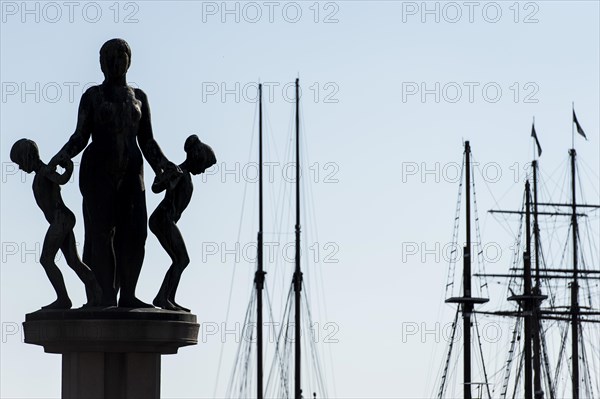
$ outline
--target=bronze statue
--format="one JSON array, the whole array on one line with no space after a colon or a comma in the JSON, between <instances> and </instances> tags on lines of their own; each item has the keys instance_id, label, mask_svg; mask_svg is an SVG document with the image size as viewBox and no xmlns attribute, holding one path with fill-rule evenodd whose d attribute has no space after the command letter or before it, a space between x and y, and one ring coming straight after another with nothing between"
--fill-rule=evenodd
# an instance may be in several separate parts
<instances>
[{"instance_id":1,"label":"bronze statue","mask_svg":"<svg viewBox=\"0 0 600 399\"><path fill-rule=\"evenodd\" d=\"M157 175L165 173L174 174L182 173L176 165L167 160L153 137L149 104L146 94L141 90L127 85L126 74L131 62L131 49L123 39L113 39L106 42L100 50L100 62L105 78L102 84L89 88L82 96L79 107L76 130L68 141L49 163L50 169L69 160L85 149L81 160L80 187L83 198L83 210L85 233L83 261L91 267L102 289L102 305L109 306L117 305L117 292L121 289L117 306L130 308L151 307L134 296L144 257L144 248L147 235L147 218L143 174L143 155Z\"/></svg>"},{"instance_id":2,"label":"bronze statue","mask_svg":"<svg viewBox=\"0 0 600 399\"><path fill-rule=\"evenodd\" d=\"M35 172L33 183L33 191L36 202L44 214L46 219L50 224L44 240L40 261L57 295L57 300L50 304L43 307L43 309L71 309L72 303L67 292L62 274L54 262L57 253L60 249L65 257L67 263L84 283L86 288L87 302L83 307L99 305L101 297L101 291L92 271L80 259L76 249L76 243L73 231L75 223L75 216L66 206L62 199L60 185L64 185L72 175L74 165L70 159L63 160L58 164L66 170L62 175L41 161L38 148L34 140L22 139L16 142L11 149L10 157L24 172L29 173Z\"/></svg>"},{"instance_id":3,"label":"bronze statue","mask_svg":"<svg viewBox=\"0 0 600 399\"><path fill-rule=\"evenodd\" d=\"M181 310L189 312L190 310L176 303L175 298L177 288L183 271L190 262L186 247L182 236L176 224L191 200L193 189L191 174L195 175L200 174L216 163L216 158L211 147L201 142L196 135L191 135L185 140L184 149L187 155L186 160L179 165L181 172L171 169L157 175L152 186L152 191L156 193L166 191L165 197L150 216L149 223L150 230L154 233L165 250L171 258L172 263L168 270L158 293L153 302L155 306L170 310Z\"/></svg>"}]
</instances>

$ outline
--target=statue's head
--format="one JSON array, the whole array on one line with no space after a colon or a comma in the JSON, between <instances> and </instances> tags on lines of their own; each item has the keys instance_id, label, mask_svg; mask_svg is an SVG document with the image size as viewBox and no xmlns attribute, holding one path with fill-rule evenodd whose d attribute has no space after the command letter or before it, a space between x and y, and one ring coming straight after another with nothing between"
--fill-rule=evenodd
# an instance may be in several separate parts
<instances>
[{"instance_id":1,"label":"statue's head","mask_svg":"<svg viewBox=\"0 0 600 399\"><path fill-rule=\"evenodd\" d=\"M131 50L128 44L125 40L116 38L117 39L112 39L103 44L100 50L100 59L101 69L106 78L118 78L125 75L131 63Z\"/></svg>"},{"instance_id":2,"label":"statue's head","mask_svg":"<svg viewBox=\"0 0 600 399\"><path fill-rule=\"evenodd\" d=\"M187 155L186 163L189 171L195 175L202 173L207 169L216 163L216 157L211 147L206 144L201 142L197 135L191 135L185 140L184 149Z\"/></svg>"},{"instance_id":3,"label":"statue's head","mask_svg":"<svg viewBox=\"0 0 600 399\"><path fill-rule=\"evenodd\" d=\"M10 159L20 167L24 171L27 173L33 172L40 159L38 147L34 141L23 138L14 143L10 152Z\"/></svg>"}]
</instances>

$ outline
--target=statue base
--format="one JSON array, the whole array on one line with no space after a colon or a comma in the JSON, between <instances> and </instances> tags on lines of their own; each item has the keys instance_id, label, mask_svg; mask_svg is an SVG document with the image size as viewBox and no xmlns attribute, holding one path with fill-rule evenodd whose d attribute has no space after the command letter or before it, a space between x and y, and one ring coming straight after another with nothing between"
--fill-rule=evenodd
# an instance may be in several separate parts
<instances>
[{"instance_id":1,"label":"statue base","mask_svg":"<svg viewBox=\"0 0 600 399\"><path fill-rule=\"evenodd\" d=\"M150 399L160 399L161 354L175 354L180 347L197 344L197 339L199 328L195 315L185 312L168 311L159 309L131 309L114 307L105 309L93 308L66 310L42 310L26 315L26 320L23 325L26 343L44 346L44 352L62 354L62 399L105 399L109 398Z\"/></svg>"}]
</instances>

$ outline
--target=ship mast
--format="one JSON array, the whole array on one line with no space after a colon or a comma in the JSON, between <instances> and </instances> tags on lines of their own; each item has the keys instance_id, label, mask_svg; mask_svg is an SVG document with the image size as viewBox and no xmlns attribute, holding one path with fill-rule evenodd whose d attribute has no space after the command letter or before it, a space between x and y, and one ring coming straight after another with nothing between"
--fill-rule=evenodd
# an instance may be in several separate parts
<instances>
[{"instance_id":1,"label":"ship mast","mask_svg":"<svg viewBox=\"0 0 600 399\"><path fill-rule=\"evenodd\" d=\"M533 330L532 305L532 300L531 293L532 288L531 283L532 279L531 266L531 197L529 180L527 180L525 185L526 197L526 251L524 255L524 294L525 328L525 340L524 344L525 360L524 382L525 386L525 399L533 399L532 384L533 377L532 362L532 334Z\"/></svg>"},{"instance_id":2,"label":"ship mast","mask_svg":"<svg viewBox=\"0 0 600 399\"><path fill-rule=\"evenodd\" d=\"M296 106L295 120L296 134L296 213L295 236L295 271L293 277L293 282L295 297L295 389L295 399L300 399L302 395L301 382L301 305L302 275L300 261L300 169L299 112L299 79L297 78L295 82Z\"/></svg>"},{"instance_id":3,"label":"ship mast","mask_svg":"<svg viewBox=\"0 0 600 399\"><path fill-rule=\"evenodd\" d=\"M534 369L537 378L539 375L539 367L535 363L539 358L538 356L534 357L532 346L533 337L538 335L534 318L534 310L536 298L532 293L531 249L531 193L529 179L525 184L525 222L526 230L525 234L526 248L523 254L523 293L520 295L512 295L507 299L511 301L517 301L523 311L522 314L524 318L524 340L523 344L524 362L524 399L533 399L533 393L532 389ZM538 280L536 272L536 282Z\"/></svg>"},{"instance_id":4,"label":"ship mast","mask_svg":"<svg viewBox=\"0 0 600 399\"><path fill-rule=\"evenodd\" d=\"M572 344L572 395L573 399L579 399L579 345L578 341L579 335L579 325L578 282L578 270L577 241L578 229L576 207L576 173L575 164L576 152L573 147L569 152L571 160L572 196L572 202L571 206L572 214L571 218L572 222L573 259L573 280L571 284L571 329L572 334L571 338Z\"/></svg>"},{"instance_id":5,"label":"ship mast","mask_svg":"<svg viewBox=\"0 0 600 399\"><path fill-rule=\"evenodd\" d=\"M263 326L262 291L264 286L265 274L263 264L263 172L262 168L263 164L263 131L262 108L262 84L258 84L259 108L259 227L257 239L257 269L255 275L255 281L257 300L257 399L263 399Z\"/></svg>"},{"instance_id":6,"label":"ship mast","mask_svg":"<svg viewBox=\"0 0 600 399\"><path fill-rule=\"evenodd\" d=\"M463 278L465 303L463 305L463 320L464 342L464 399L471 399L471 313L473 309L473 304L465 300L471 297L471 226L470 193L470 179L471 175L470 168L470 143L467 141L465 142L466 176L466 244L464 248L464 255Z\"/></svg>"},{"instance_id":7,"label":"ship mast","mask_svg":"<svg viewBox=\"0 0 600 399\"><path fill-rule=\"evenodd\" d=\"M464 399L472 399L471 359L471 317L475 304L481 304L487 302L488 298L478 298L472 297L471 282L471 179L471 164L470 157L471 153L469 141L465 141L465 180L466 228L466 242L463 251L463 297L451 297L444 302L449 303L456 303L461 305L463 321L463 334L464 338L463 353L463 371Z\"/></svg>"},{"instance_id":8,"label":"ship mast","mask_svg":"<svg viewBox=\"0 0 600 399\"><path fill-rule=\"evenodd\" d=\"M539 234L538 213L537 172L537 160L532 160L533 178L533 215L534 237L535 265L535 286L533 290L533 295L534 299L532 312L533 344L534 389L534 395L535 399L542 399L544 395L541 380L542 376L541 367L541 335L540 312L540 305L542 300L547 297L541 295L540 268Z\"/></svg>"}]
</instances>

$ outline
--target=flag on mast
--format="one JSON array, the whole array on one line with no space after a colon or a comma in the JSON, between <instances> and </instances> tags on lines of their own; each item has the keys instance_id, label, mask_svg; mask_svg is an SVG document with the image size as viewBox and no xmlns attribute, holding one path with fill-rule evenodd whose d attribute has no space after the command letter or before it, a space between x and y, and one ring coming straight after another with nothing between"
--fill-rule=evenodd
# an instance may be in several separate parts
<instances>
[{"instance_id":1,"label":"flag on mast","mask_svg":"<svg viewBox=\"0 0 600 399\"><path fill-rule=\"evenodd\" d=\"M580 135L582 135L587 141L587 138L584 132L577 119L574 109L573 110L573 123L575 123L577 131Z\"/></svg>"},{"instance_id":2,"label":"flag on mast","mask_svg":"<svg viewBox=\"0 0 600 399\"><path fill-rule=\"evenodd\" d=\"M541 156L542 152L542 149L537 136L534 123L532 123L532 127L531 136L532 137L536 140L535 141L537 147L538 153L538 157Z\"/></svg>"}]
</instances>

